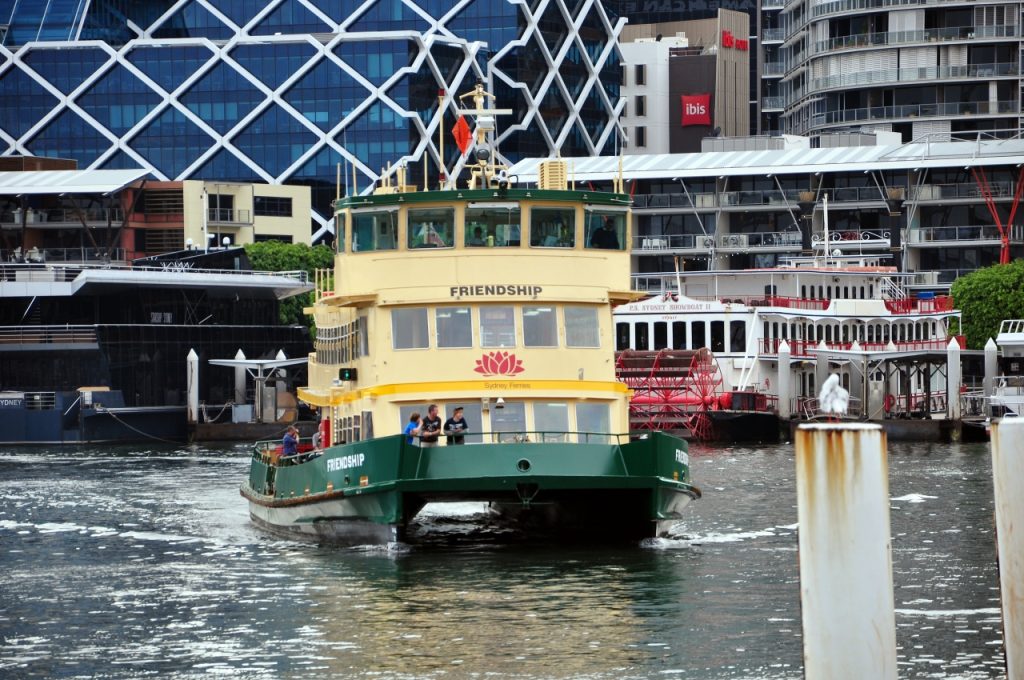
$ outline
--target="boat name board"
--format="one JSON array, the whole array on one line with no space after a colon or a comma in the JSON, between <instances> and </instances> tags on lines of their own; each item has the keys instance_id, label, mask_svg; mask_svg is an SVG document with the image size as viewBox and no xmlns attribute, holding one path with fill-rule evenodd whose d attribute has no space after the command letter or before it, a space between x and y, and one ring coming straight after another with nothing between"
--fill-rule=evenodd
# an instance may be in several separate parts
<instances>
[{"instance_id":1,"label":"boat name board","mask_svg":"<svg viewBox=\"0 0 1024 680\"><path fill-rule=\"evenodd\" d=\"M25 400L23 393L2 393L0 396L0 408L23 408Z\"/></svg>"},{"instance_id":2,"label":"boat name board","mask_svg":"<svg viewBox=\"0 0 1024 680\"><path fill-rule=\"evenodd\" d=\"M484 382L484 389L499 389L510 390L515 389L528 390L532 389L532 383L516 382Z\"/></svg>"},{"instance_id":3,"label":"boat name board","mask_svg":"<svg viewBox=\"0 0 1024 680\"><path fill-rule=\"evenodd\" d=\"M655 304L641 304L629 311L663 313L676 312L709 311L713 309L713 304L705 302L698 302L694 303Z\"/></svg>"},{"instance_id":4,"label":"boat name board","mask_svg":"<svg viewBox=\"0 0 1024 680\"><path fill-rule=\"evenodd\" d=\"M677 462L683 465L688 467L689 463L688 453L684 450L676 448L675 453L675 457Z\"/></svg>"},{"instance_id":5,"label":"boat name board","mask_svg":"<svg viewBox=\"0 0 1024 680\"><path fill-rule=\"evenodd\" d=\"M534 285L515 285L488 284L484 285L464 286L450 286L450 297L489 296L536 296L543 292L543 287Z\"/></svg>"},{"instance_id":6,"label":"boat name board","mask_svg":"<svg viewBox=\"0 0 1024 680\"><path fill-rule=\"evenodd\" d=\"M357 453L351 455L341 456L329 459L326 462L327 471L332 472L361 466L365 460L365 454L361 453Z\"/></svg>"}]
</instances>

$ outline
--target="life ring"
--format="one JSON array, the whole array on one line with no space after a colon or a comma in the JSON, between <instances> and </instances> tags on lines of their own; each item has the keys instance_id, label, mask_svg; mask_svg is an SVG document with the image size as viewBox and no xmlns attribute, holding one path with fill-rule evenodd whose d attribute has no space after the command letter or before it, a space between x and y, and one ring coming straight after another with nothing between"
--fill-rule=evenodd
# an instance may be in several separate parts
<instances>
[{"instance_id":1,"label":"life ring","mask_svg":"<svg viewBox=\"0 0 1024 680\"><path fill-rule=\"evenodd\" d=\"M888 413L892 412L897 402L895 395L889 394L885 396L884 405L884 412Z\"/></svg>"}]
</instances>

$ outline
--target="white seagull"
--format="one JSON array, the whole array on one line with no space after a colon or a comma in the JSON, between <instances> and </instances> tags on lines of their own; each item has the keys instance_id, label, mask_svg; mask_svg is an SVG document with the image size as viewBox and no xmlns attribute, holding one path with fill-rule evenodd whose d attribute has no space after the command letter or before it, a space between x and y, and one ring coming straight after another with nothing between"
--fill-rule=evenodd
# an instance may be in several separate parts
<instances>
[{"instance_id":1,"label":"white seagull","mask_svg":"<svg viewBox=\"0 0 1024 680\"><path fill-rule=\"evenodd\" d=\"M838 374L832 373L823 384L818 396L819 406L822 412L828 414L844 415L848 412L849 398L849 392L841 386Z\"/></svg>"}]
</instances>

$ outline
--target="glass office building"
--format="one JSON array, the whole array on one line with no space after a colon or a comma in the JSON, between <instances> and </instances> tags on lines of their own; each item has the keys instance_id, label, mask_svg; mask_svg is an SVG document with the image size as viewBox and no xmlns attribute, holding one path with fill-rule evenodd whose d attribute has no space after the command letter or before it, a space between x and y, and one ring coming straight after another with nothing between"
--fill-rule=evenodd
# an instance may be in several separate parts
<instances>
[{"instance_id":1,"label":"glass office building","mask_svg":"<svg viewBox=\"0 0 1024 680\"><path fill-rule=\"evenodd\" d=\"M158 179L194 179L308 184L313 188L315 235L326 234L338 163L345 168L342 182L366 190L388 164L409 163L411 176L422 182L424 159L432 182L438 173L440 125L446 138L444 163L450 170L460 158L450 133L460 95L482 79L500 107L513 109L513 115L498 117L498 147L508 160L559 153L565 156L610 153L615 146L621 72L617 41L623 22L609 17L598 0L287 0L0 0L0 153L76 158L81 168L145 167ZM443 121L439 113L439 91L446 92Z\"/></svg>"}]
</instances>

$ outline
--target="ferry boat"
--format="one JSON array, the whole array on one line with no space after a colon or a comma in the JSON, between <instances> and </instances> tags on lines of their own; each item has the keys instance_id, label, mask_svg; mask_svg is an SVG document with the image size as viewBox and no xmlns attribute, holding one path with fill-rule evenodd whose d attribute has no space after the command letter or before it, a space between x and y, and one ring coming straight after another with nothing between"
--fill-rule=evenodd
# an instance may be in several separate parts
<instances>
[{"instance_id":1,"label":"ferry boat","mask_svg":"<svg viewBox=\"0 0 1024 680\"><path fill-rule=\"evenodd\" d=\"M793 258L776 267L751 270L684 272L661 279L662 291L614 310L619 377L635 391L631 409L631 427L686 432L700 439L773 441L788 419L822 418L816 399L817 390L828 374L836 372L851 395L849 417L879 421L940 418L947 413L945 361L951 339L964 347L963 337L954 335L961 319L950 297L928 293L910 294L904 284L906 277L877 257L843 255L820 249L816 254Z\"/></svg>"},{"instance_id":2,"label":"ferry boat","mask_svg":"<svg viewBox=\"0 0 1024 680\"><path fill-rule=\"evenodd\" d=\"M700 490L691 484L687 442L660 432L633 441L628 432L629 389L615 379L612 306L630 300L629 200L619 181L614 192L575 191L568 186L565 161L547 161L537 188L517 188L494 158L484 135L493 116L475 91L477 138L468 182L422 191L406 183L404 168L370 195L350 196L335 202L339 234L334 271L320 277L312 310L318 334L308 364L309 386L299 389L299 398L321 411L318 451L282 456L277 441L257 443L243 493L255 525L281 535L348 544L410 540L409 523L428 502L485 501L497 516L537 534L596 540L633 540L665 534ZM467 428L458 434L430 442L430 431L451 418L461 408ZM407 436L402 433L410 420L430 418L435 404L438 419Z\"/></svg>"}]
</instances>

